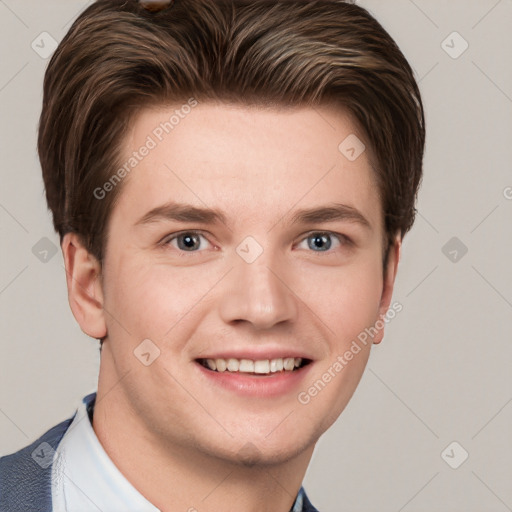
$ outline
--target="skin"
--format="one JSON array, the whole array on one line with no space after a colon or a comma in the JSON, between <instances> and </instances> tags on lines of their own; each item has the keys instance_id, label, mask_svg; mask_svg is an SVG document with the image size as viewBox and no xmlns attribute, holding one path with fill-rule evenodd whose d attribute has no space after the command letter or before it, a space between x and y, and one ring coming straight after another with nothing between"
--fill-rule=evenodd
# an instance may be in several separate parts
<instances>
[{"instance_id":1,"label":"skin","mask_svg":"<svg viewBox=\"0 0 512 512\"><path fill-rule=\"evenodd\" d=\"M126 177L108 224L108 240L103 267L83 248L75 234L67 234L62 242L71 310L85 334L97 338L107 336L103 345L93 428L108 455L135 488L160 510L234 511L289 511L299 489L318 438L341 414L359 383L373 344L382 341L383 329L305 406L296 397L320 378L366 327L373 326L389 308L402 244L398 234L391 248L386 270L382 266L383 216L367 150L352 163L337 148L350 133L366 140L348 114L335 107L271 109L221 103L200 103ZM313 361L294 390L275 396L247 396L209 383L195 360L222 349L263 347L303 351ZM172 200L224 211L226 223L207 224L162 220L142 225L135 224L148 210ZM339 202L357 209L369 221L370 228L346 219L312 224L291 225L290 221L297 209L323 206ZM157 125L171 116L176 106L143 110L136 118L122 148L127 158L144 143ZM235 250L247 236L252 236L264 251L252 264L244 261ZM133 353L144 339L151 339L161 354L147 367ZM186 230L201 231L192 251L186 251L171 234ZM318 232L331 232L326 251L313 244Z\"/></svg>"}]
</instances>

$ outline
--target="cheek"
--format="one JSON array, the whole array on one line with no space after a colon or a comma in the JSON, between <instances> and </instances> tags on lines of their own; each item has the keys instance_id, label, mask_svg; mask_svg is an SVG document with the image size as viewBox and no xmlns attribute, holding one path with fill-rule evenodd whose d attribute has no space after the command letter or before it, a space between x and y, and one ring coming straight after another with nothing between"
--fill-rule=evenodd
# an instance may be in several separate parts
<instances>
[{"instance_id":1,"label":"cheek","mask_svg":"<svg viewBox=\"0 0 512 512\"><path fill-rule=\"evenodd\" d=\"M382 270L378 262L369 261L365 264L363 260L361 263L335 269L324 270L312 276L306 272L301 273L306 277L301 278L299 295L309 307L322 321L324 325L328 327L328 335L331 340L331 349L339 351L362 331L375 323L378 318L379 307L383 284L382 277Z\"/></svg>"},{"instance_id":2,"label":"cheek","mask_svg":"<svg viewBox=\"0 0 512 512\"><path fill-rule=\"evenodd\" d=\"M110 292L106 301L106 308L116 318L110 322L112 329L118 331L120 327L115 324L120 324L125 328L125 332L119 332L120 336L125 338L127 330L134 337L143 339L162 340L168 331L183 320L199 301L205 292L201 279L197 272L185 272L156 264L146 265L139 263L123 265L121 261L109 278L108 284Z\"/></svg>"}]
</instances>

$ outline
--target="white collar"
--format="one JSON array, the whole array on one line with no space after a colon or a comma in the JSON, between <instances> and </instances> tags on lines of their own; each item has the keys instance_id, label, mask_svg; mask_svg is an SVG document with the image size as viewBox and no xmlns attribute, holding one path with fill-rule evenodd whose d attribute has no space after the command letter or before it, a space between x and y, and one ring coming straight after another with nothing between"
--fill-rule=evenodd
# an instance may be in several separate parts
<instances>
[{"instance_id":1,"label":"white collar","mask_svg":"<svg viewBox=\"0 0 512 512\"><path fill-rule=\"evenodd\" d=\"M58 446L54 455L52 471L52 499L54 512L90 512L94 511L109 512L161 512L138 492L113 463L100 443L93 429L86 408L94 405L95 392L83 398L71 423Z\"/></svg>"}]
</instances>

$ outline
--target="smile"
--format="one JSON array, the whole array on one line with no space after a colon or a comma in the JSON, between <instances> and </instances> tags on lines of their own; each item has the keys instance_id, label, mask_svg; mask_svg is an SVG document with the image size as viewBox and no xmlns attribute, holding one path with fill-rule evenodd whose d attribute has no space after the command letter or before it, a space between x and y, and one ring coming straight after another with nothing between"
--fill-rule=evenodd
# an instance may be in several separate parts
<instances>
[{"instance_id":1,"label":"smile","mask_svg":"<svg viewBox=\"0 0 512 512\"><path fill-rule=\"evenodd\" d=\"M285 372L293 372L309 364L310 360L302 358L286 357L285 358L265 359L258 360L230 358L226 359L219 358L215 359L199 359L198 362L206 368L212 371L220 373L230 373L260 375L268 375Z\"/></svg>"},{"instance_id":2,"label":"smile","mask_svg":"<svg viewBox=\"0 0 512 512\"><path fill-rule=\"evenodd\" d=\"M272 349L268 355L274 358L263 359L264 352L259 354L254 354L252 360L249 354L237 354L239 358L229 357L229 352L209 358L200 358L195 360L196 366L199 372L200 379L204 379L208 390L214 393L220 390L246 398L267 399L288 396L293 399L298 391L304 387L304 381L311 372L313 365L313 360L293 354L286 357L275 357L282 354L277 354Z\"/></svg>"}]
</instances>

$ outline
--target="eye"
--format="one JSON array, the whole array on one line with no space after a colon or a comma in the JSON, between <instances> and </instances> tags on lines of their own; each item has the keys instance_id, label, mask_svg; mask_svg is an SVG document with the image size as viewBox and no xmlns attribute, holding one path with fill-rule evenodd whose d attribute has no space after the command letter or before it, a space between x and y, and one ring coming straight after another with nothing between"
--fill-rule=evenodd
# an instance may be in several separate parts
<instances>
[{"instance_id":1,"label":"eye","mask_svg":"<svg viewBox=\"0 0 512 512\"><path fill-rule=\"evenodd\" d=\"M344 245L349 245L350 241L345 235L328 232L313 232L303 239L301 243L307 242L307 246L315 252L326 252L330 250L333 246L333 239L335 248L337 243L338 248Z\"/></svg>"},{"instance_id":2,"label":"eye","mask_svg":"<svg viewBox=\"0 0 512 512\"><path fill-rule=\"evenodd\" d=\"M171 236L167 238L163 241L163 245L171 245L177 249L181 251L188 252L199 252L200 248L205 248L201 241L204 240L208 244L208 240L204 236L204 235L197 231L186 231L184 232L176 233Z\"/></svg>"}]
</instances>

